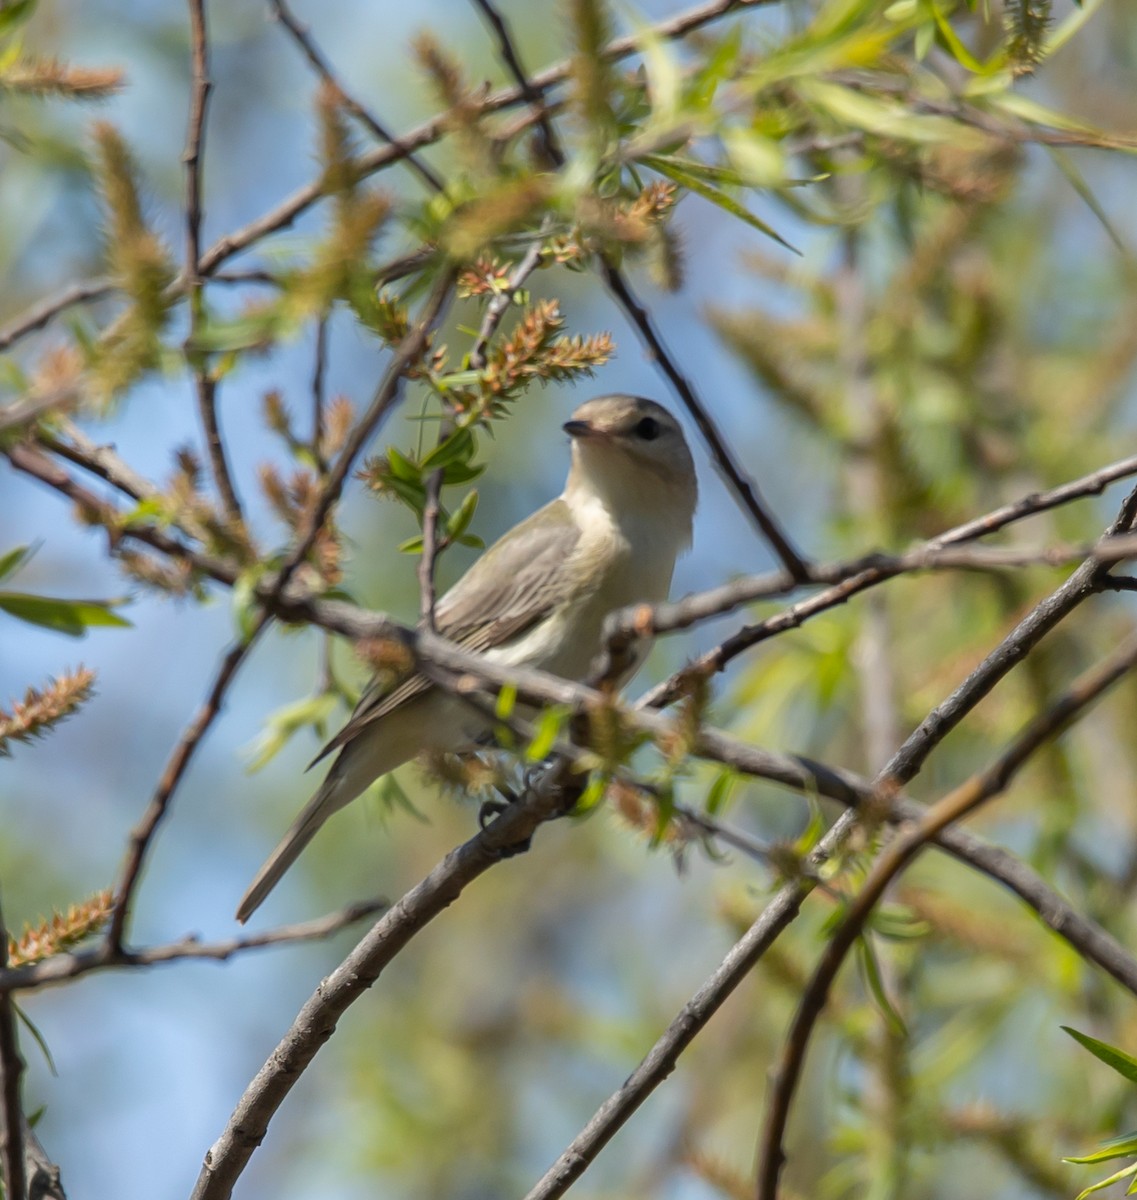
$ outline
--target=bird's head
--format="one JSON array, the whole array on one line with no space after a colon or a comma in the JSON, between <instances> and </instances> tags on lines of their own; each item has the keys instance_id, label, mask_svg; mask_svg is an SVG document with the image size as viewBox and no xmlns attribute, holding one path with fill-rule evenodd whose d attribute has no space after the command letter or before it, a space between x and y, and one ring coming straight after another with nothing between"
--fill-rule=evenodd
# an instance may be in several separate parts
<instances>
[{"instance_id":1,"label":"bird's head","mask_svg":"<svg viewBox=\"0 0 1137 1200\"><path fill-rule=\"evenodd\" d=\"M647 399L622 394L595 398L581 405L563 427L573 440L572 462L565 498L582 491L593 493L618 517L637 517L677 523L688 539L697 499L697 481L692 457L679 423L667 409Z\"/></svg>"}]
</instances>

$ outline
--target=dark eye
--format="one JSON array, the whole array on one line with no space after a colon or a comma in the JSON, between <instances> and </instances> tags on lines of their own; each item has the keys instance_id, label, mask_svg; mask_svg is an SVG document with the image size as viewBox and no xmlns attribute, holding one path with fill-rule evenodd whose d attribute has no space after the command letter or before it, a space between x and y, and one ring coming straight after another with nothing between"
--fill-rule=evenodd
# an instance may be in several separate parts
<instances>
[{"instance_id":1,"label":"dark eye","mask_svg":"<svg viewBox=\"0 0 1137 1200\"><path fill-rule=\"evenodd\" d=\"M635 427L635 432L638 437L646 441L652 441L659 437L662 431L660 423L654 417L644 417L639 421Z\"/></svg>"}]
</instances>

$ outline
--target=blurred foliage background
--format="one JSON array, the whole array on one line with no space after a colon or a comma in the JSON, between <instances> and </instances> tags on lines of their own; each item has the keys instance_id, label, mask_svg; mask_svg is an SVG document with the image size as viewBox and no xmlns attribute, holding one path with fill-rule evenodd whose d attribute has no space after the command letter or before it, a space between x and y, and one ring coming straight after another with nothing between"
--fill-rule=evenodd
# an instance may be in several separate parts
<instances>
[{"instance_id":1,"label":"blurred foliage background","mask_svg":"<svg viewBox=\"0 0 1137 1200\"><path fill-rule=\"evenodd\" d=\"M449 110L448 135L420 155L442 194L404 161L368 184L343 171L379 143L326 95L286 29L258 3L210 6L212 93L205 143L203 248L317 179L333 196L223 265L199 309L164 292L185 257L183 146L192 79L185 6L152 0L41 1L0 7L0 368L5 402L73 391L75 425L160 485L164 505L140 513L252 568L285 548L308 494L289 477L314 466L307 431L317 359L326 395L366 407L403 305L416 302L445 257L491 281L481 255L514 264L538 235L546 253L528 284L530 305L556 300L567 337L613 337L613 359L588 342L558 382L502 376L513 312L489 354L498 376L465 367L486 300L469 284L437 334L450 360L413 384L373 453L399 448L415 473L435 434L417 418L444 403L475 422L480 501L468 532L487 541L560 489L568 457L558 426L586 394L626 390L676 403L600 278L604 260L624 269L732 447L799 546L816 560L903 547L1005 502L1096 469L1132 449L1137 321L1132 253L1137 11L1125 2L795 0L745 7L670 43L649 31L681 6L500 3L530 71L576 52L575 70L553 90L562 163L531 129L508 133L516 108L482 119L480 87L512 84L474 3L296 5L346 90L396 132ZM241 1186L245 1196L496 1197L523 1193L629 1071L764 904L778 873L741 856L651 840L654 821L622 805L542 829L532 851L491 872L412 944L350 1015L282 1110ZM1132 1095L1059 1031L1065 1023L1132 1049L1137 1038L1131 998L986 879L931 853L903 876L871 936L890 1009L850 964L822 1025L792 1123L785 1194L816 1197L1074 1196L1092 1175L1058 1161L1134 1124ZM181 596L106 553L106 537L46 489L6 465L0 471L0 550L39 545L8 585L39 596L121 598L132 628L92 627L81 646L0 610L0 703L82 664L95 672L94 697L41 744L15 746L0 766L0 881L11 930L109 886L162 766L244 616L224 589L190 577ZM73 1197L185 1195L234 1102L304 999L354 940L346 931L330 941L206 963L89 976L20 1001L50 1047L55 1070L25 1037L28 1105ZM1043 568L901 578L742 654L716 682L708 719L745 740L874 774L906 735L1068 570ZM302 771L364 669L317 631L271 631L259 642L186 779L146 870L130 936L138 942L231 935L235 898L311 785ZM575 1190L582 1196L747 1196L769 1064L836 909L821 891ZM1127 944L1133 939L1137 685L1129 679L974 822ZM331 823L265 910L272 922L299 919L367 895L399 896L474 828L475 811L406 769L398 777L415 813L375 795ZM930 801L979 768L1074 675L1133 627L1131 595L1094 597L1043 642L939 748L910 790ZM353 482L316 568L370 607L416 618L415 506L387 502ZM696 545L677 573L676 595L776 565L703 452ZM760 839L805 845L816 806L781 790L691 762L676 788L696 808L729 785L728 820ZM179 449L202 445L188 360L213 370L222 432L249 526L244 544ZM1020 535L1035 544L1096 538L1121 502L1119 489L1033 519ZM636 686L657 681L740 625L738 613L662 641ZM111 273L119 285L16 339L7 334L44 297ZM375 302L374 269L426 244L432 256ZM597 48L628 31L641 40L632 57L602 69ZM477 550L457 545L439 563L450 582ZM867 845L857 844L834 888L855 885ZM372 463L369 482L388 492L390 457ZM69 438L49 411L36 436Z\"/></svg>"}]
</instances>

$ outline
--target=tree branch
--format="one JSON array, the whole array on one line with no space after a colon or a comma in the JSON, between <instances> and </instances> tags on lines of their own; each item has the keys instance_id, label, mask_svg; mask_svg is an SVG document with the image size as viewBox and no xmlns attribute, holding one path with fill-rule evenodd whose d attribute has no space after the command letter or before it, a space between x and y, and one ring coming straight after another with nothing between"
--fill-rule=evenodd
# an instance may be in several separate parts
<instances>
[{"instance_id":1,"label":"tree branch","mask_svg":"<svg viewBox=\"0 0 1137 1200\"><path fill-rule=\"evenodd\" d=\"M775 1200L785 1155L782 1146L790 1107L804 1062L809 1040L826 1002L833 981L871 913L892 880L939 834L1006 789L1019 770L1042 746L1067 728L1085 709L1137 664L1137 637L1132 637L1111 656L1080 677L1050 708L1029 724L988 768L970 778L922 814L885 846L844 918L828 942L820 960L803 993L785 1041L782 1056L773 1073L767 1115L760 1142L757 1181L757 1200Z\"/></svg>"},{"instance_id":2,"label":"tree branch","mask_svg":"<svg viewBox=\"0 0 1137 1200\"><path fill-rule=\"evenodd\" d=\"M188 935L177 941L155 946L137 948L112 946L105 938L92 947L56 955L41 962L0 969L0 993L38 989L60 983L94 971L117 968L143 968L189 959L224 961L248 950L324 939L348 926L385 910L390 906L384 899L351 905L337 912L308 921L279 927L262 933L215 942L203 942L195 935Z\"/></svg>"},{"instance_id":3,"label":"tree branch","mask_svg":"<svg viewBox=\"0 0 1137 1200\"><path fill-rule=\"evenodd\" d=\"M228 687L270 618L262 612L256 618L248 637L231 648L223 660L207 698L181 737L166 765L147 810L130 835L127 854L116 890L116 900L106 935L107 952L113 956L123 952L123 939L133 897L148 850L159 825L165 816L173 796L197 748L219 712Z\"/></svg>"},{"instance_id":4,"label":"tree branch","mask_svg":"<svg viewBox=\"0 0 1137 1200\"><path fill-rule=\"evenodd\" d=\"M346 110L378 139L396 150L401 150L408 164L429 188L436 191L442 190L443 186L438 176L394 135L381 124L378 119L343 87L306 28L299 22L283 0L269 0L274 17L287 31L322 80L333 89Z\"/></svg>"},{"instance_id":5,"label":"tree branch","mask_svg":"<svg viewBox=\"0 0 1137 1200\"><path fill-rule=\"evenodd\" d=\"M25 1064L19 1049L15 1008L10 995L0 995L0 1173L4 1186L4 1195L15 1200L23 1200L27 1195L23 1133L25 1120L21 1100L21 1082ZM8 959L8 931L0 912L0 969L6 966Z\"/></svg>"},{"instance_id":6,"label":"tree branch","mask_svg":"<svg viewBox=\"0 0 1137 1200\"><path fill-rule=\"evenodd\" d=\"M185 344L185 356L193 375L199 415L215 484L235 533L243 528L243 516L232 478L217 420L216 403L216 381L211 374L207 357L195 347L205 320L204 298L201 265L202 177L205 125L212 83L209 77L208 38L204 0L189 0L191 32L192 86L186 143L183 157L186 179L185 221L186 225L186 262L184 272L190 307L190 327Z\"/></svg>"},{"instance_id":7,"label":"tree branch","mask_svg":"<svg viewBox=\"0 0 1137 1200\"><path fill-rule=\"evenodd\" d=\"M476 836L454 850L408 893L370 930L338 968L325 978L298 1014L291 1027L246 1090L220 1137L207 1153L191 1200L220 1200L231 1195L232 1188L265 1135L271 1119L322 1045L330 1038L340 1017L379 977L382 971L417 932L458 898L466 886L500 860L505 849L524 844L541 824L563 811L565 789L574 787L555 771Z\"/></svg>"},{"instance_id":8,"label":"tree branch","mask_svg":"<svg viewBox=\"0 0 1137 1200\"><path fill-rule=\"evenodd\" d=\"M366 413L356 424L338 458L325 475L320 493L309 514L307 524L270 587L268 599L282 596L294 572L311 551L331 510L340 497L344 485L357 457L366 443L371 439L397 400L405 372L424 351L435 327L441 319L452 292L453 272L448 270L440 275L418 319L395 349L385 374Z\"/></svg>"},{"instance_id":9,"label":"tree branch","mask_svg":"<svg viewBox=\"0 0 1137 1200\"><path fill-rule=\"evenodd\" d=\"M716 467L734 494L737 501L769 543L790 576L798 583L809 582L809 566L793 546L760 496L756 486L743 470L713 421L690 381L682 372L663 342L647 310L637 298L620 272L605 259L600 269L606 285L637 330L650 358L668 380L694 420L710 450Z\"/></svg>"}]
</instances>

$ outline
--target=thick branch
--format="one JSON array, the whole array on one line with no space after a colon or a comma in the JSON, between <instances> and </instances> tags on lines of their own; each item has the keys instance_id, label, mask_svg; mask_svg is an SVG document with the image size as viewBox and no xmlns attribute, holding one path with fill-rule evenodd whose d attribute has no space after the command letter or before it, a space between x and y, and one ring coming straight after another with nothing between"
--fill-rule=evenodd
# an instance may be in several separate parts
<instances>
[{"instance_id":1,"label":"thick branch","mask_svg":"<svg viewBox=\"0 0 1137 1200\"><path fill-rule=\"evenodd\" d=\"M298 1014L291 1027L246 1090L221 1136L208 1151L191 1200L220 1200L231 1195L232 1188L265 1135L271 1119L322 1045L330 1038L340 1017L378 978L387 965L424 926L458 898L467 885L500 860L503 850L527 841L541 823L563 811L565 784L554 771L535 789L468 842L449 853L426 878L407 893L359 943L340 966L326 978Z\"/></svg>"}]
</instances>

